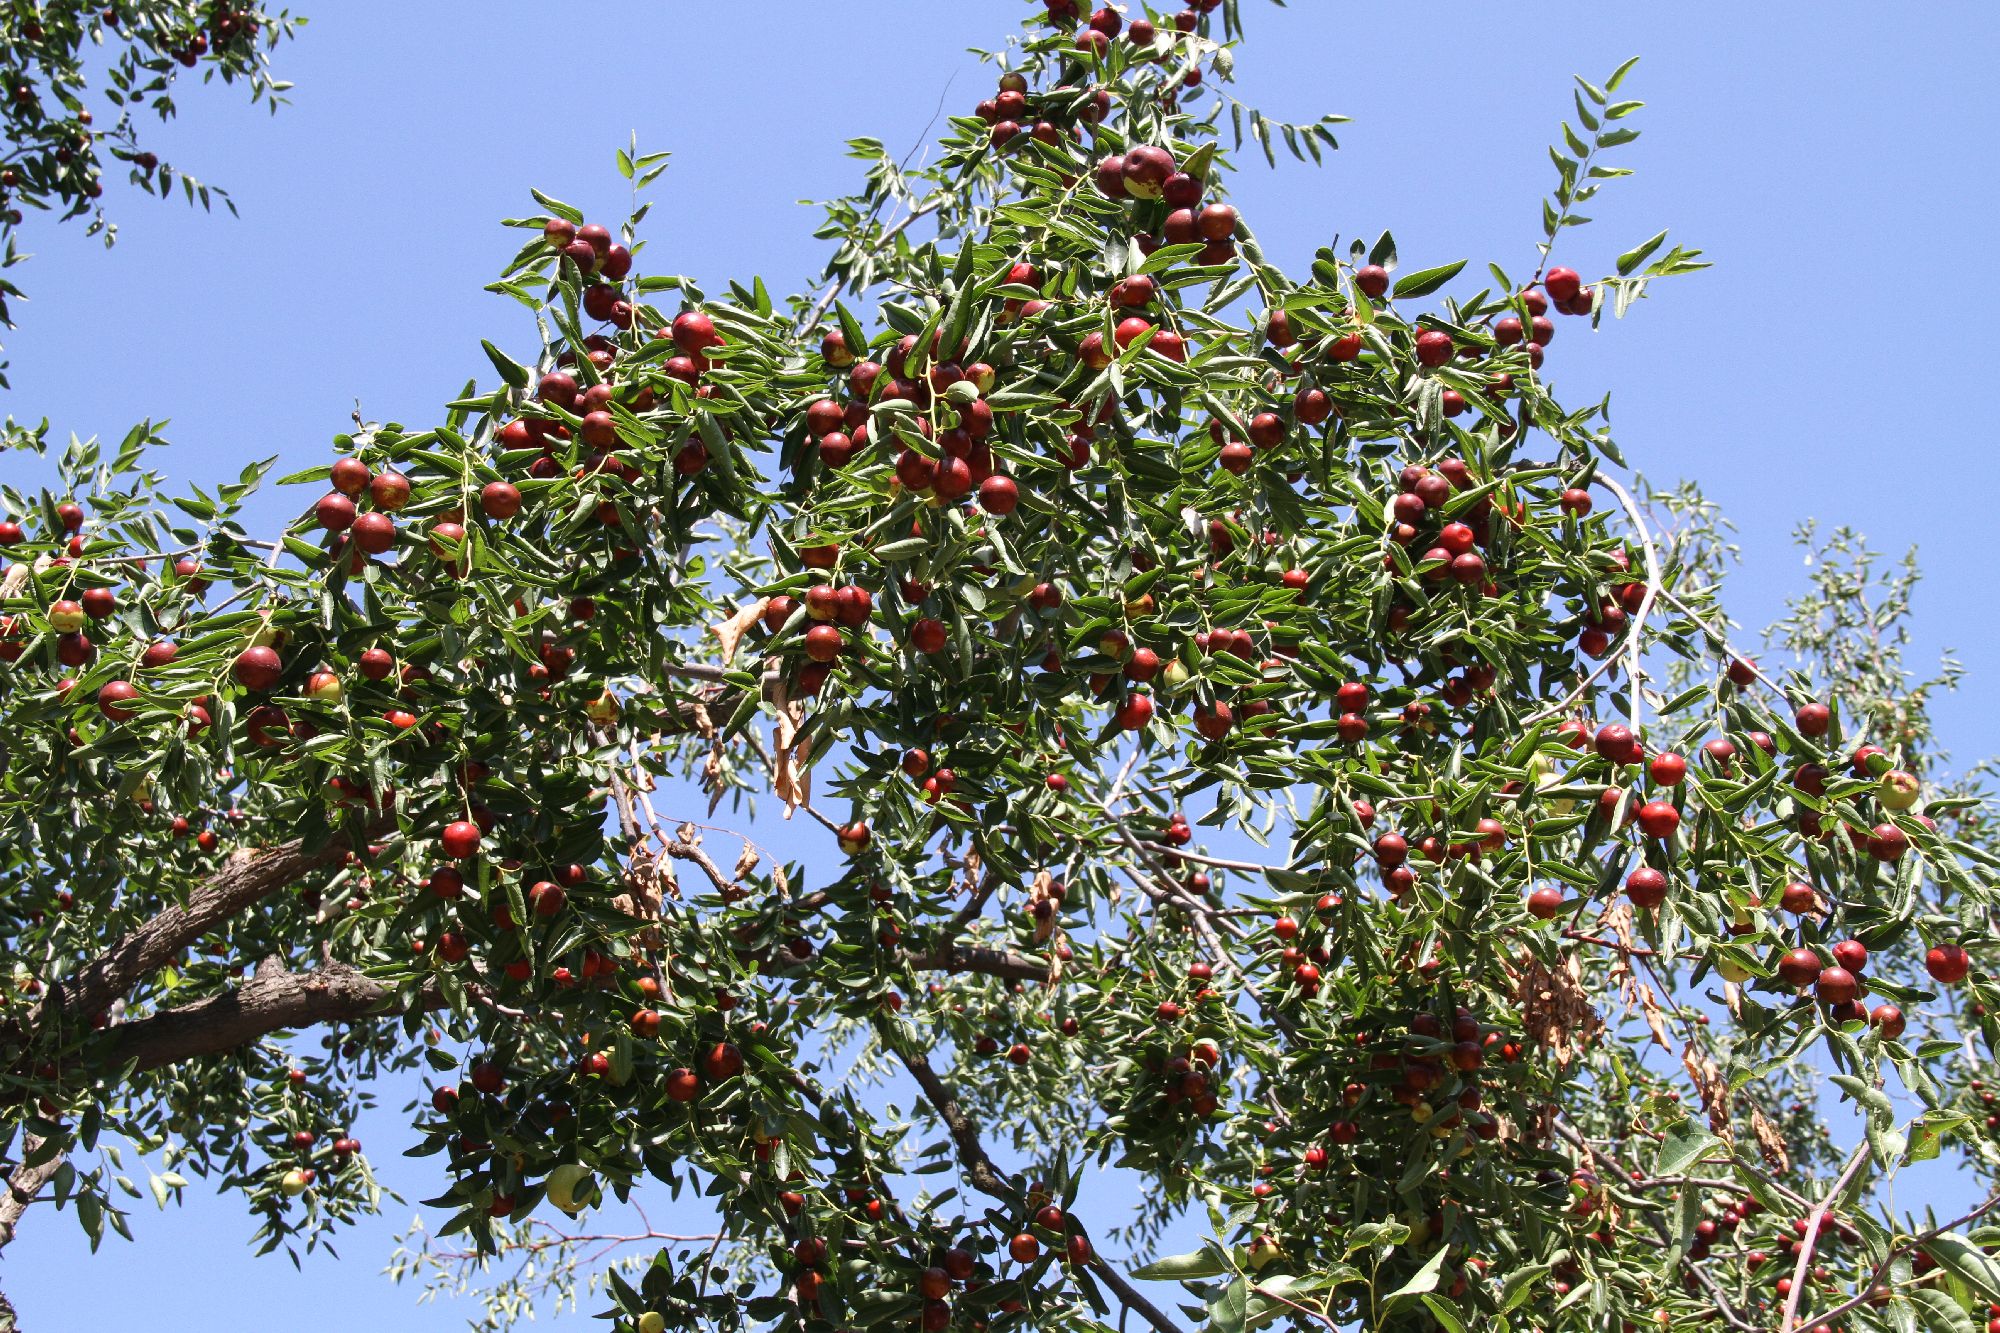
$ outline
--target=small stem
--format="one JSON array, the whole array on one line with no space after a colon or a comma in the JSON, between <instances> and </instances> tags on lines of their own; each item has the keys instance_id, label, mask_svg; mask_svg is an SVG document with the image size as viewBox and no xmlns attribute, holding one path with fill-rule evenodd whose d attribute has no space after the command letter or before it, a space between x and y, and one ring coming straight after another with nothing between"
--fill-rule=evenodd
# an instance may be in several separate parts
<instances>
[{"instance_id":1,"label":"small stem","mask_svg":"<svg viewBox=\"0 0 2000 1333\"><path fill-rule=\"evenodd\" d=\"M1806 1227L1792 1275L1792 1285L1784 1305L1779 1333L1795 1333L1797 1318L1821 1225L1832 1205L1867 1158L1869 1147L1864 1143L1857 1146L1833 1184L1814 1206L1806 1221Z\"/></svg>"}]
</instances>

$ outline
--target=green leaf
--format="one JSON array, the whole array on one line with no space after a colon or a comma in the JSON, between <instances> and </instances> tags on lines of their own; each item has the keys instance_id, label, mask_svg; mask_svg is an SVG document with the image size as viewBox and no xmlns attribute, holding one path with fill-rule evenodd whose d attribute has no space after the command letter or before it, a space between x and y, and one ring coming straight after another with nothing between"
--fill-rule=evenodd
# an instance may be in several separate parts
<instances>
[{"instance_id":1,"label":"green leaf","mask_svg":"<svg viewBox=\"0 0 2000 1333\"><path fill-rule=\"evenodd\" d=\"M1653 1169L1653 1176L1677 1176L1685 1173L1687 1169L1713 1149L1720 1146L1720 1140L1692 1118L1686 1118L1667 1131Z\"/></svg>"},{"instance_id":2,"label":"green leaf","mask_svg":"<svg viewBox=\"0 0 2000 1333\"><path fill-rule=\"evenodd\" d=\"M1157 1281L1185 1281L1219 1276L1231 1271L1225 1257L1218 1247L1210 1244L1195 1252L1161 1258L1132 1271L1131 1276L1135 1279Z\"/></svg>"},{"instance_id":3,"label":"green leaf","mask_svg":"<svg viewBox=\"0 0 2000 1333\"><path fill-rule=\"evenodd\" d=\"M1348 1230L1345 1241L1345 1251L1348 1255L1380 1245L1394 1246L1406 1243L1411 1232L1408 1226L1399 1222L1386 1221L1365 1223L1353 1227Z\"/></svg>"},{"instance_id":4,"label":"green leaf","mask_svg":"<svg viewBox=\"0 0 2000 1333\"><path fill-rule=\"evenodd\" d=\"M1450 1333L1467 1333L1467 1326L1456 1306L1443 1297L1426 1293L1421 1296L1422 1303L1427 1306L1443 1328Z\"/></svg>"},{"instance_id":5,"label":"green leaf","mask_svg":"<svg viewBox=\"0 0 2000 1333\"><path fill-rule=\"evenodd\" d=\"M1385 1307L1392 1307L1401 1299L1415 1297L1435 1290L1448 1251L1447 1247L1440 1245L1422 1268L1403 1285L1385 1298Z\"/></svg>"},{"instance_id":6,"label":"green leaf","mask_svg":"<svg viewBox=\"0 0 2000 1333\"><path fill-rule=\"evenodd\" d=\"M1928 1287L1906 1287L1905 1293L1931 1333L1978 1333L1977 1327L1965 1311L1944 1292Z\"/></svg>"},{"instance_id":7,"label":"green leaf","mask_svg":"<svg viewBox=\"0 0 2000 1333\"><path fill-rule=\"evenodd\" d=\"M1666 239L1668 232L1663 230L1649 240L1619 256L1616 262L1617 271L1622 275L1629 274L1647 259Z\"/></svg>"},{"instance_id":8,"label":"green leaf","mask_svg":"<svg viewBox=\"0 0 2000 1333\"><path fill-rule=\"evenodd\" d=\"M1465 267L1467 261L1461 260L1454 263L1414 272L1402 278L1395 283L1392 294L1395 299L1428 295L1445 285Z\"/></svg>"},{"instance_id":9,"label":"green leaf","mask_svg":"<svg viewBox=\"0 0 2000 1333\"><path fill-rule=\"evenodd\" d=\"M535 199L552 213L573 223L581 225L586 217L581 210L546 195L536 189L531 188L530 192Z\"/></svg>"},{"instance_id":10,"label":"green leaf","mask_svg":"<svg viewBox=\"0 0 2000 1333\"><path fill-rule=\"evenodd\" d=\"M1542 1263L1518 1269L1508 1274L1503 1284L1501 1296L1501 1308L1503 1312L1514 1309L1531 1298L1539 1288L1540 1282L1552 1269L1552 1264Z\"/></svg>"},{"instance_id":11,"label":"green leaf","mask_svg":"<svg viewBox=\"0 0 2000 1333\"><path fill-rule=\"evenodd\" d=\"M1938 1156L1947 1137L1953 1130L1966 1123L1966 1117L1939 1111L1931 1111L1912 1120L1909 1126L1909 1145L1904 1159L1909 1162L1932 1160Z\"/></svg>"},{"instance_id":12,"label":"green leaf","mask_svg":"<svg viewBox=\"0 0 2000 1333\"><path fill-rule=\"evenodd\" d=\"M1923 1249L1945 1267L1965 1281L1980 1290L1985 1300L2000 1301L2000 1263L1987 1255L1966 1238L1956 1233L1947 1232L1925 1243Z\"/></svg>"},{"instance_id":13,"label":"green leaf","mask_svg":"<svg viewBox=\"0 0 2000 1333\"><path fill-rule=\"evenodd\" d=\"M1248 1282L1241 1276L1224 1288L1208 1305L1210 1333L1242 1333L1247 1315L1248 1301Z\"/></svg>"},{"instance_id":14,"label":"green leaf","mask_svg":"<svg viewBox=\"0 0 2000 1333\"><path fill-rule=\"evenodd\" d=\"M482 346L503 381L515 388L523 388L528 384L530 376L528 370L508 357L489 341L482 340Z\"/></svg>"}]
</instances>

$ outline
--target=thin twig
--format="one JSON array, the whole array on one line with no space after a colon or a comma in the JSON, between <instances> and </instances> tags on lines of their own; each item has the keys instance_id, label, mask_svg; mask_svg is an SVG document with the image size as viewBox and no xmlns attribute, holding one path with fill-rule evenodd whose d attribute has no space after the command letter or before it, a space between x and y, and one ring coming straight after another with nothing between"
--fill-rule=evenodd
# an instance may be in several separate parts
<instances>
[{"instance_id":1,"label":"thin twig","mask_svg":"<svg viewBox=\"0 0 2000 1333\"><path fill-rule=\"evenodd\" d=\"M1779 1333L1793 1333L1797 1326L1798 1309L1803 1296L1822 1222L1833 1204L1868 1157L1868 1145L1864 1143L1857 1146L1833 1184L1817 1202L1808 1217L1791 1279L1792 1284L1784 1305Z\"/></svg>"},{"instance_id":2,"label":"thin twig","mask_svg":"<svg viewBox=\"0 0 2000 1333\"><path fill-rule=\"evenodd\" d=\"M1957 1228L1968 1224L2000 1206L2000 1194L1995 1194L1977 1207L1957 1218L1917 1234L1890 1248L1867 1279L1859 1285L1856 1294L1844 1303L1817 1317L1818 1322L1831 1325L1842 1316L1868 1302L1885 1273L1897 1258Z\"/></svg>"},{"instance_id":3,"label":"thin twig","mask_svg":"<svg viewBox=\"0 0 2000 1333\"><path fill-rule=\"evenodd\" d=\"M1634 499L1623 485L1608 474L1599 474L1597 479L1617 497L1639 536L1646 570L1645 591L1626 631L1626 641L1630 728L1635 736L1640 733L1642 712L1642 671L1643 629L1655 601L1663 589L1663 581L1652 536Z\"/></svg>"}]
</instances>

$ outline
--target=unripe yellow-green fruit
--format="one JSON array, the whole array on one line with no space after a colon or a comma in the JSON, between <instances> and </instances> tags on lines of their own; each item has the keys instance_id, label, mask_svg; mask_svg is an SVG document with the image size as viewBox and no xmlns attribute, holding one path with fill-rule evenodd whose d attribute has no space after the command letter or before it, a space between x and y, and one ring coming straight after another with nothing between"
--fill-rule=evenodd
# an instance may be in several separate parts
<instances>
[{"instance_id":1,"label":"unripe yellow-green fruit","mask_svg":"<svg viewBox=\"0 0 2000 1333\"><path fill-rule=\"evenodd\" d=\"M1282 1257L1284 1253L1282 1246L1276 1238L1267 1234L1260 1234L1248 1245L1245 1257L1248 1264L1253 1270L1260 1271Z\"/></svg>"},{"instance_id":2,"label":"unripe yellow-green fruit","mask_svg":"<svg viewBox=\"0 0 2000 1333\"><path fill-rule=\"evenodd\" d=\"M1920 784L1913 774L1900 770L1891 770L1881 775L1878 781L1877 799L1886 810L1903 811L1912 808L1917 802L1920 792Z\"/></svg>"},{"instance_id":3,"label":"unripe yellow-green fruit","mask_svg":"<svg viewBox=\"0 0 2000 1333\"><path fill-rule=\"evenodd\" d=\"M578 1213L589 1204L596 1191L589 1169L581 1165L572 1163L559 1166L551 1171L545 1182L545 1191L548 1199L554 1206L571 1215Z\"/></svg>"},{"instance_id":4,"label":"unripe yellow-green fruit","mask_svg":"<svg viewBox=\"0 0 2000 1333\"><path fill-rule=\"evenodd\" d=\"M1733 959L1725 957L1718 963L1718 971L1726 981L1739 984L1749 979L1752 974L1748 968Z\"/></svg>"},{"instance_id":5,"label":"unripe yellow-green fruit","mask_svg":"<svg viewBox=\"0 0 2000 1333\"><path fill-rule=\"evenodd\" d=\"M656 1311L648 1311L641 1314L636 1324L636 1333L664 1333L666 1326L665 1316Z\"/></svg>"}]
</instances>

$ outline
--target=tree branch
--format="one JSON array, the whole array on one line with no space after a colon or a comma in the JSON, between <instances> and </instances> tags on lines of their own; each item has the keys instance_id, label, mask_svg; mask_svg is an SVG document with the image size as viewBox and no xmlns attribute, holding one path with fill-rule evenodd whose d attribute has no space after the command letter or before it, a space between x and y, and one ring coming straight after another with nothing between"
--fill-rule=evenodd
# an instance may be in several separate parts
<instances>
[{"instance_id":1,"label":"tree branch","mask_svg":"<svg viewBox=\"0 0 2000 1333\"><path fill-rule=\"evenodd\" d=\"M5 1193L0 1195L0 1249L4 1249L15 1236L20 1217L42 1188L54 1176L64 1160L64 1153L56 1152L45 1162L31 1166L25 1163L18 1165L9 1176ZM32 1135L23 1135L24 1157L32 1157L43 1141Z\"/></svg>"},{"instance_id":2,"label":"tree branch","mask_svg":"<svg viewBox=\"0 0 2000 1333\"><path fill-rule=\"evenodd\" d=\"M396 990L344 964L332 963L307 971L262 973L229 992L162 1011L109 1029L108 1063L117 1068L129 1063L140 1071L240 1048L271 1033L404 1012L392 1005ZM443 996L434 988L425 988L418 1007L426 1010L443 1004Z\"/></svg>"},{"instance_id":3,"label":"tree branch","mask_svg":"<svg viewBox=\"0 0 2000 1333\"><path fill-rule=\"evenodd\" d=\"M977 1128L954 1095L923 1055L902 1050L887 1022L878 1022L878 1031L885 1045L903 1062L946 1127L971 1182L981 1192L1013 1206L1020 1206L1021 1196L996 1170L981 1143ZM1118 1295L1119 1299L1161 1333L1181 1333L1177 1326L1114 1268L1093 1251L1087 1266Z\"/></svg>"},{"instance_id":4,"label":"tree branch","mask_svg":"<svg viewBox=\"0 0 2000 1333\"><path fill-rule=\"evenodd\" d=\"M979 973L1010 980L1046 982L1050 975L1048 966L1036 959L1010 951L946 943L924 952L909 955L905 961L913 970L955 973Z\"/></svg>"},{"instance_id":5,"label":"tree branch","mask_svg":"<svg viewBox=\"0 0 2000 1333\"><path fill-rule=\"evenodd\" d=\"M944 1124L971 1183L983 1193L1008 1204L1020 1205L1020 1193L1001 1176L985 1152L976 1127L950 1088L945 1084L922 1054L904 1051L887 1024L878 1022L878 1029L884 1044L896 1055L913 1077Z\"/></svg>"},{"instance_id":6,"label":"tree branch","mask_svg":"<svg viewBox=\"0 0 2000 1333\"><path fill-rule=\"evenodd\" d=\"M1805 1288L1822 1221L1860 1167L1868 1158L1869 1151L1867 1143L1857 1146L1834 1182L1814 1206L1806 1221L1806 1227L1792 1275L1792 1286L1784 1304L1779 1333L1793 1333L1797 1326L1798 1311Z\"/></svg>"},{"instance_id":7,"label":"tree branch","mask_svg":"<svg viewBox=\"0 0 2000 1333\"><path fill-rule=\"evenodd\" d=\"M74 973L51 986L48 998L29 1016L31 1028L53 1016L84 1025L130 991L142 979L174 961L188 945L258 901L289 884L307 871L339 861L349 849L346 837L337 835L325 847L309 851L299 839L261 851L237 853L190 894L186 903L165 909Z\"/></svg>"},{"instance_id":8,"label":"tree branch","mask_svg":"<svg viewBox=\"0 0 2000 1333\"><path fill-rule=\"evenodd\" d=\"M1867 1303L1884 1275L1897 1258L1947 1233L1976 1220L2000 1206L2000 1194L1996 1194L1959 1217L1914 1235L1890 1248L1866 1280L1859 1285L1853 1297L1816 1318L1816 1322L1832 1325L1841 1317Z\"/></svg>"}]
</instances>

